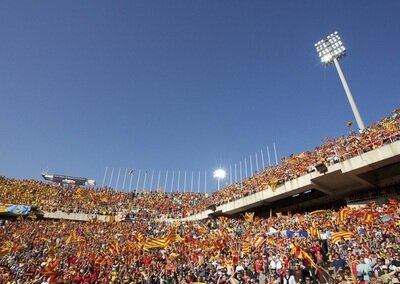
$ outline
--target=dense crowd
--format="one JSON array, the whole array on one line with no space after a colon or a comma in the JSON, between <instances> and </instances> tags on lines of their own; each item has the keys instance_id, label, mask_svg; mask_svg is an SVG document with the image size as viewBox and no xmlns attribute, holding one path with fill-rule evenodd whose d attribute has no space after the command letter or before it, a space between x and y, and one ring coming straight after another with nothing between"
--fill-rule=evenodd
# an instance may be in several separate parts
<instances>
[{"instance_id":1,"label":"dense crowd","mask_svg":"<svg viewBox=\"0 0 400 284\"><path fill-rule=\"evenodd\" d=\"M356 156L394 142L400 139L400 108L393 111L391 116L387 117L368 127L361 133L357 133L352 130L348 136L342 136L336 139L330 139L326 136L323 140L324 143L317 147L312 151L306 151L302 153L282 158L279 165L272 167L267 167L260 173L258 173L241 182L233 184L219 191L213 193L212 197L205 202L204 208L212 204L218 205L241 198L255 192L267 189L275 190L278 185L306 174L315 171L315 165L323 163L327 166Z\"/></svg>"},{"instance_id":2,"label":"dense crowd","mask_svg":"<svg viewBox=\"0 0 400 284\"><path fill-rule=\"evenodd\" d=\"M358 209L343 208L337 211L322 210L301 214L263 218L248 214L238 218L222 217L194 222L156 222L152 219L129 222L76 222L61 220L37 220L29 218L3 221L0 228L0 283L193 283L291 283L370 283L397 283L400 266L400 245L398 200L390 199L387 203L379 205L373 202L366 207Z\"/></svg>"},{"instance_id":3,"label":"dense crowd","mask_svg":"<svg viewBox=\"0 0 400 284\"><path fill-rule=\"evenodd\" d=\"M108 215L114 215L118 212L130 213L134 212L136 216L143 215L143 218L153 217L151 218L172 217L177 218L186 216L194 213L194 211L207 196L206 194L196 193L184 193L176 192L172 193L154 192L141 192L137 194L125 192L117 192L110 188L102 188L98 189L90 188L78 188L71 186L62 186L50 184L33 180L18 180L11 178L0 177L0 204L23 204L36 207L43 211L52 212L80 213Z\"/></svg>"},{"instance_id":4,"label":"dense crowd","mask_svg":"<svg viewBox=\"0 0 400 284\"><path fill-rule=\"evenodd\" d=\"M264 217L247 214L239 218L218 217L200 221L182 222L180 218L202 211L213 205L219 205L261 190L279 190L279 184L311 172L318 163L333 164L396 141L400 138L400 110L395 110L392 115L367 128L361 133L354 133L335 139L324 139L324 143L313 150L283 158L279 165L267 168L242 182L225 187L209 196L205 194L176 192L170 193L145 191L138 193L117 192L110 188L87 188L54 185L32 180L17 180L12 178L0 177L0 206L11 204L30 205L42 211L112 215L122 212L129 216L125 222L101 222L94 219L88 222L76 222L61 220L38 220L35 215L22 218L0 220L0 283L165 283L265 283L276 284L358 283L398 283L400 266L399 249L400 240L399 231L400 220L397 200L398 190L392 191L394 197L383 204L372 202L365 208L353 209L346 207L339 210L323 210L286 216L281 215ZM174 218L175 222L166 222L167 218Z\"/></svg>"}]
</instances>

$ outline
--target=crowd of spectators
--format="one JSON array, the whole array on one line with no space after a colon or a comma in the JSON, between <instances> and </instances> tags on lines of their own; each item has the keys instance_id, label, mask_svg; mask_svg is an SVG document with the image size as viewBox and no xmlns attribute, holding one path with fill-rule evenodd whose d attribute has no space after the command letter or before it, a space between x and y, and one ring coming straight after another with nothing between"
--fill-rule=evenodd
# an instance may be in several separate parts
<instances>
[{"instance_id":1,"label":"crowd of spectators","mask_svg":"<svg viewBox=\"0 0 400 284\"><path fill-rule=\"evenodd\" d=\"M93 214L112 215L118 212L141 214L147 217L159 218L164 217L170 218L183 217L204 211L211 206L217 206L243 197L262 190L276 190L277 186L287 181L301 176L315 170L315 165L322 163L328 165L339 162L396 141L400 139L400 108L393 111L391 116L387 117L368 127L361 134L351 131L349 135L333 139L325 138L323 144L317 147L313 151L309 151L283 158L279 165L265 168L261 173L257 173L241 182L235 183L212 193L210 197L206 194L175 192L171 193L142 191L138 193L118 192L109 187L99 188L78 188L71 186L58 186L32 180L19 181L11 178L0 177L0 203L23 204L35 206L44 211L55 212L55 211ZM154 210L149 210L152 206Z\"/></svg>"},{"instance_id":2,"label":"crowd of spectators","mask_svg":"<svg viewBox=\"0 0 400 284\"><path fill-rule=\"evenodd\" d=\"M331 164L342 161L398 140L400 136L400 110L395 110L392 115L368 127L361 133L352 132L337 139L324 139L324 143L313 150L283 158L279 165L267 168L242 182L231 185L213 193L210 197L205 194L176 192L170 193L145 191L138 193L117 192L110 188L87 188L54 185L32 180L17 180L12 178L0 177L0 205L21 204L33 206L42 211L112 215L122 212L127 214L129 222L101 222L94 219L88 222L77 222L62 220L37 220L35 215L25 218L0 220L0 283L196 283L269 283L274 284L366 282L392 284L399 280L399 228L400 222L397 199L389 199L387 204L370 203L367 207L358 209L343 208L337 211L325 210L289 216L254 217L248 214L243 218L232 218L222 217L200 221L182 222L180 218L202 211L213 205L219 205L261 190L277 190L277 185L308 173L319 163ZM165 237L176 236L165 244ZM174 218L176 222L165 222L169 218Z\"/></svg>"},{"instance_id":3,"label":"crowd of spectators","mask_svg":"<svg viewBox=\"0 0 400 284\"><path fill-rule=\"evenodd\" d=\"M366 207L358 209L342 208L336 211L324 210L284 216L280 214L265 219L251 214L236 218L221 217L193 222L157 222L153 219L128 222L79 222L60 220L39 220L24 218L2 221L0 228L0 283L197 283L217 284L222 283L291 283L383 283L387 284L398 283L400 267L400 236L399 231L400 219L397 199L391 199L384 204L369 203ZM172 231L180 236L166 246L145 248L149 240L168 236Z\"/></svg>"},{"instance_id":4,"label":"crowd of spectators","mask_svg":"<svg viewBox=\"0 0 400 284\"><path fill-rule=\"evenodd\" d=\"M204 203L204 209L213 204L218 205L229 202L259 191L268 189L275 190L278 185L314 171L316 165L323 163L327 166L340 162L394 142L400 139L400 108L392 111L392 115L381 120L364 129L360 134L351 130L348 136L344 136L334 139L324 138L323 143L312 151L308 151L287 157L282 157L280 165L270 167L266 167L261 173L257 173L245 180L228 186L221 190L214 192L211 198Z\"/></svg>"},{"instance_id":5,"label":"crowd of spectators","mask_svg":"<svg viewBox=\"0 0 400 284\"><path fill-rule=\"evenodd\" d=\"M207 194L187 192L189 193L176 192L172 193L154 192L148 192L144 191L139 193L117 192L110 188L87 188L49 184L33 180L18 180L11 178L0 177L0 204L21 204L33 206L43 211L52 212L81 213L107 215L114 215L119 212L131 213L135 213L135 216L143 216L143 218L180 218L194 213L194 211L207 196Z\"/></svg>"}]
</instances>

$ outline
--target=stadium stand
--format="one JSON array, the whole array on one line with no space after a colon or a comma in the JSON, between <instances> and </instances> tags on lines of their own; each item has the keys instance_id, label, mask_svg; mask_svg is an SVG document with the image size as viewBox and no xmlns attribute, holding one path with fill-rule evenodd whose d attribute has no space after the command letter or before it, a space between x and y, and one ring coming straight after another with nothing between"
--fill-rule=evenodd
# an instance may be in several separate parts
<instances>
[{"instance_id":1,"label":"stadium stand","mask_svg":"<svg viewBox=\"0 0 400 284\"><path fill-rule=\"evenodd\" d=\"M391 184L375 186L373 190L361 191L345 195L348 203L362 202L361 206L350 206L330 204L330 208L321 204L314 209L297 212L270 210L263 213L246 210L227 216L206 213L206 218L194 218L190 221L184 217L202 216L200 212L219 210L219 206L232 205L239 200L261 192L278 192L284 184L316 172L316 166L322 163L327 169L361 155L399 142L400 111L396 110L388 117L369 127L361 134L352 133L348 136L327 140L313 151L308 151L283 159L280 165L266 169L241 183L229 186L208 196L196 193L182 193L142 192L138 194L117 192L110 188L85 188L68 186L63 187L32 180L19 180L4 177L0 177L0 283L275 283L293 284L301 283L398 283L400 268L400 222L398 201L400 182L395 179ZM66 216L75 214L85 217L86 222L70 221ZM389 171L385 166L381 171Z\"/></svg>"}]
</instances>

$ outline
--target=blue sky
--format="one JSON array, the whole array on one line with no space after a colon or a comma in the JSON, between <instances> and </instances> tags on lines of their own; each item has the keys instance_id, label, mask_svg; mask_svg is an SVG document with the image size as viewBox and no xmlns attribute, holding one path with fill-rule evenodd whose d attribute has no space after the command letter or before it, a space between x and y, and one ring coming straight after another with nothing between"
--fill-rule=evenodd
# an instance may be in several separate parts
<instances>
[{"instance_id":1,"label":"blue sky","mask_svg":"<svg viewBox=\"0 0 400 284\"><path fill-rule=\"evenodd\" d=\"M261 168L261 149L267 165L267 146L274 163L273 146L275 142L278 157L313 149L324 136L335 137L348 133L347 121L355 121L334 66L321 66L313 44L336 30L341 34L349 55L340 62L366 126L388 115L391 110L400 106L400 38L399 1L162 1L89 1L0 1L0 89L1 104L0 119L0 174L17 178L40 178L41 171L89 177L101 185L107 168L106 184L116 185L117 173L121 167L120 185L126 168L134 168L133 184L135 188L139 170L148 173L147 184L148 188L152 171L161 172L162 182L169 171L167 190L178 188L177 177L180 170L180 189L186 170L188 191L192 170L195 177L194 186L197 190L197 175L201 170L201 184L207 171L207 190L212 192L217 186L210 173L220 166L228 170L246 158L250 172L249 158L251 154L255 171L255 151ZM176 179L171 185L173 171ZM111 181L111 171L114 167L114 175ZM139 179L139 188L145 182Z\"/></svg>"}]
</instances>

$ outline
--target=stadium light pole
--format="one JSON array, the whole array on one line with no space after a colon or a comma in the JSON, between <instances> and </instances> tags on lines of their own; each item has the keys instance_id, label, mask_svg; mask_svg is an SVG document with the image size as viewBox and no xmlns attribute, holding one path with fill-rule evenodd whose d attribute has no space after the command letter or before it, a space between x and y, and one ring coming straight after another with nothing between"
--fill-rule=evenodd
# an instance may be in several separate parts
<instances>
[{"instance_id":1,"label":"stadium light pole","mask_svg":"<svg viewBox=\"0 0 400 284\"><path fill-rule=\"evenodd\" d=\"M223 169L218 169L213 172L213 177L217 179L218 189L219 191L220 189L220 180L225 178L226 174L225 170Z\"/></svg>"},{"instance_id":2,"label":"stadium light pole","mask_svg":"<svg viewBox=\"0 0 400 284\"><path fill-rule=\"evenodd\" d=\"M357 107L341 68L338 61L340 59L346 55L346 50L337 31L335 32L324 39L319 41L314 45L320 58L322 63L328 65L333 62L335 65L343 86L355 118L360 131L361 132L364 130L365 126Z\"/></svg>"}]
</instances>

